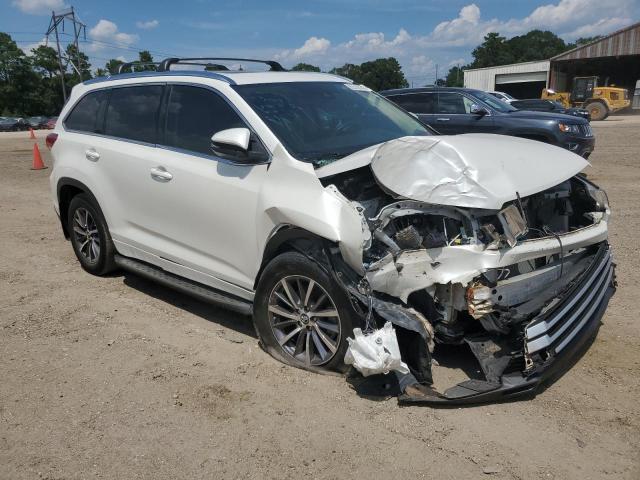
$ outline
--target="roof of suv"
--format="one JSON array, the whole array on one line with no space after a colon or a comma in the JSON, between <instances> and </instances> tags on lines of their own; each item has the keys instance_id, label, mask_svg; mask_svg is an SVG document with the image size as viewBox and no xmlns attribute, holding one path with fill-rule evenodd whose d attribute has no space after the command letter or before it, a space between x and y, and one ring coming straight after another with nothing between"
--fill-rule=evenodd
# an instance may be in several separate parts
<instances>
[{"instance_id":1,"label":"roof of suv","mask_svg":"<svg viewBox=\"0 0 640 480\"><path fill-rule=\"evenodd\" d=\"M331 82L352 83L351 80L340 76L326 73L306 72L297 72L265 71L261 72L239 71L216 71L194 70L173 70L161 72L150 71L118 74L110 76L94 78L83 83L87 85L103 82L124 79L146 78L153 77L162 77L185 76L206 78L220 80L233 85L272 83L295 82Z\"/></svg>"}]
</instances>

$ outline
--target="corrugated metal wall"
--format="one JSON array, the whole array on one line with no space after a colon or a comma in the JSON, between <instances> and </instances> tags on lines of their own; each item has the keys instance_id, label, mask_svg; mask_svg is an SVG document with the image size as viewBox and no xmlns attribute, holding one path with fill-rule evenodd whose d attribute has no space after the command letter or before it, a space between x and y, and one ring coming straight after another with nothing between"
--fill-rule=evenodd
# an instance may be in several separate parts
<instances>
[{"instance_id":1,"label":"corrugated metal wall","mask_svg":"<svg viewBox=\"0 0 640 480\"><path fill-rule=\"evenodd\" d=\"M543 72L548 73L550 63L549 60L530 62L477 69L464 70L464 87L471 88L487 91L491 91L495 90L495 79L496 75L516 74L521 74Z\"/></svg>"},{"instance_id":2,"label":"corrugated metal wall","mask_svg":"<svg viewBox=\"0 0 640 480\"><path fill-rule=\"evenodd\" d=\"M575 49L552 58L553 61L560 61L581 59L630 55L636 55L640 54L640 22L631 26L613 33L610 35L598 41Z\"/></svg>"}]
</instances>

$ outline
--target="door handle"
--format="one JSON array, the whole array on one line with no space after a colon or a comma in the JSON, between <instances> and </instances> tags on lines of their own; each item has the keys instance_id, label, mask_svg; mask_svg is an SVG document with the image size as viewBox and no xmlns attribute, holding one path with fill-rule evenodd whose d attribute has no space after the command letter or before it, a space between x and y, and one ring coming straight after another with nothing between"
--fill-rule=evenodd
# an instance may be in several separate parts
<instances>
[{"instance_id":1,"label":"door handle","mask_svg":"<svg viewBox=\"0 0 640 480\"><path fill-rule=\"evenodd\" d=\"M170 181L173 177L173 175L167 171L164 167L160 166L151 168L150 172L151 176L154 180L162 182L166 182Z\"/></svg>"},{"instance_id":2,"label":"door handle","mask_svg":"<svg viewBox=\"0 0 640 480\"><path fill-rule=\"evenodd\" d=\"M85 156L87 160L94 161L94 162L100 159L100 155L95 149L91 148L85 151Z\"/></svg>"},{"instance_id":3,"label":"door handle","mask_svg":"<svg viewBox=\"0 0 640 480\"><path fill-rule=\"evenodd\" d=\"M444 118L440 117L442 118L437 118L437 121L442 121L442 122L446 121L450 121L450 118Z\"/></svg>"}]
</instances>

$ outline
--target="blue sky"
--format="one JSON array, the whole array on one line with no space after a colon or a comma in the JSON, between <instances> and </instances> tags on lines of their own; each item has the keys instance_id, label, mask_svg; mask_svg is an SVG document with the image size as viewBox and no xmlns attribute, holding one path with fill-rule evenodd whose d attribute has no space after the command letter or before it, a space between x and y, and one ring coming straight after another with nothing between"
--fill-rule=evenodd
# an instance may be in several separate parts
<instances>
[{"instance_id":1,"label":"blue sky","mask_svg":"<svg viewBox=\"0 0 640 480\"><path fill-rule=\"evenodd\" d=\"M157 59L168 55L197 56L211 55L274 58L289 66L301 61L315 64L327 69L349 62L356 63L384 56L394 56L399 59L408 78L416 83L432 82L437 64L442 73L452 65L469 61L472 50L487 32L496 31L509 37L537 28L552 30L567 40L610 32L640 20L640 0L389 0L256 1L186 0L177 1L107 0L0 0L0 31L10 32L21 48L28 50L42 40L47 27L51 10L62 10L72 4L81 20L87 25L87 42L81 46L91 58L94 69L110 58L135 59L138 49L149 49Z\"/></svg>"}]
</instances>

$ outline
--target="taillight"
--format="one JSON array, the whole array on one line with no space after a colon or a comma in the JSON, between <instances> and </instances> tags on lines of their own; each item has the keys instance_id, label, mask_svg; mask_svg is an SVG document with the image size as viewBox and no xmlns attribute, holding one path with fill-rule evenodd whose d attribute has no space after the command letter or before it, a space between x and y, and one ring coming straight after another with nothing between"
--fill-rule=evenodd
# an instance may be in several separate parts
<instances>
[{"instance_id":1,"label":"taillight","mask_svg":"<svg viewBox=\"0 0 640 480\"><path fill-rule=\"evenodd\" d=\"M52 148L58 137L58 134L56 133L49 133L46 137L46 138L45 142L47 147L50 149Z\"/></svg>"}]
</instances>

